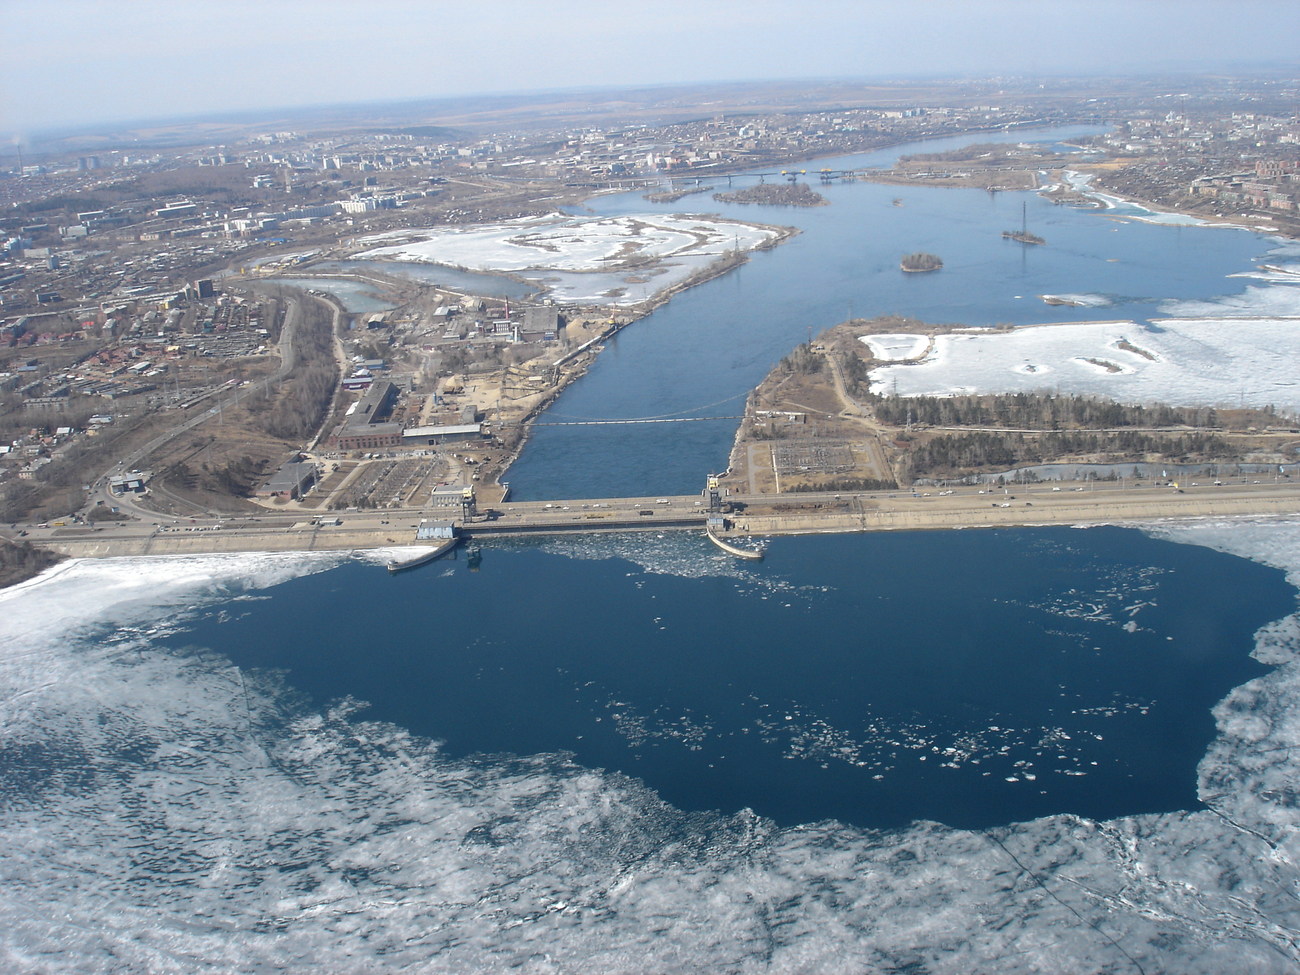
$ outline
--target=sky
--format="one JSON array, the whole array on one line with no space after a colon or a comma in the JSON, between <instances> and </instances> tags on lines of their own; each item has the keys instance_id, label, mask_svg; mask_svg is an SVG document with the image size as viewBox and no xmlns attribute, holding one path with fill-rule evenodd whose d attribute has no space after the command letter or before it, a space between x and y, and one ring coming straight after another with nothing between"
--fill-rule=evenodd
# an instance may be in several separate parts
<instances>
[{"instance_id":1,"label":"sky","mask_svg":"<svg viewBox=\"0 0 1300 975\"><path fill-rule=\"evenodd\" d=\"M903 78L1055 73L1129 73L1152 70L1240 67L1271 61L1297 62L1300 0L899 0L660 0L632 4L611 0L72 0L0 0L0 131L9 135L52 127L278 107L586 87L799 78Z\"/></svg>"}]
</instances>

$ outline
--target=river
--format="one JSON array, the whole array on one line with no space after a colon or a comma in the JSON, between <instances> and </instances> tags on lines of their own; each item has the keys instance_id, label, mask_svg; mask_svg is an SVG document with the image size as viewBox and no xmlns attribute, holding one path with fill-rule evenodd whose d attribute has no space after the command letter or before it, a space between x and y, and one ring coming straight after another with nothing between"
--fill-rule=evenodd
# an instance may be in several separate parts
<instances>
[{"instance_id":1,"label":"river","mask_svg":"<svg viewBox=\"0 0 1300 975\"><path fill-rule=\"evenodd\" d=\"M1204 300L1245 291L1249 283L1228 276L1248 269L1275 245L1260 235L1236 230L1161 225L1114 219L1114 214L1054 205L1034 194L906 187L858 181L816 186L831 205L805 208L721 204L705 195L655 207L637 193L594 198L589 205L601 215L696 207L731 218L800 227L801 235L773 250L753 254L748 265L678 296L610 341L590 373L571 386L544 419L739 415L748 392L798 343L847 318L897 314L928 322L978 326L1120 319L1146 322L1170 301ZM519 500L691 493L702 488L707 474L725 469L737 422L731 419L712 422L610 426L539 426L506 477ZM863 156L817 160L816 168L887 167L900 153L942 151L967 143L954 139L912 144ZM941 274L900 274L898 258L917 249L939 254L945 262ZM1028 224L1049 243L1030 248L1001 238L1001 230L1020 225L1021 203L1028 204ZM1046 306L1038 294L1091 295L1091 307ZM1022 141L1031 133L979 135L981 141ZM1036 134L1041 139L1066 139L1092 129Z\"/></svg>"}]
</instances>

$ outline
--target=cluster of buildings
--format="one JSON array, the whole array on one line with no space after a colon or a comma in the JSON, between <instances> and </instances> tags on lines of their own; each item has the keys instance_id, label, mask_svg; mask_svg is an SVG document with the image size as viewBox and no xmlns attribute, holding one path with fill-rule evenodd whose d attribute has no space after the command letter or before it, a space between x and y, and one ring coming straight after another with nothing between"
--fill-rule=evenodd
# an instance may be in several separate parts
<instances>
[{"instance_id":1,"label":"cluster of buildings","mask_svg":"<svg viewBox=\"0 0 1300 975\"><path fill-rule=\"evenodd\" d=\"M1159 116L1141 115L1118 122L1108 134L1090 140L1125 163L1122 168L1103 174L1105 185L1128 195L1173 206L1191 198L1192 205L1199 201L1217 211L1264 212L1285 218L1297 212L1300 190L1297 174L1300 161L1300 120L1296 116L1232 112L1220 116L1191 114L1171 111Z\"/></svg>"},{"instance_id":2,"label":"cluster of buildings","mask_svg":"<svg viewBox=\"0 0 1300 975\"><path fill-rule=\"evenodd\" d=\"M187 397L194 395L196 378L206 373L209 360L266 353L268 330L262 326L262 306L230 296L209 294L207 301L194 300L165 309L145 303L132 303L107 309L83 309L77 313L92 316L81 322L67 316L22 316L5 325L0 335L9 337L11 347L40 352L43 346L57 345L66 355L26 359L0 375L0 391L18 395L23 411L67 412L77 396L116 400L151 393L175 385L178 399L183 382Z\"/></svg>"},{"instance_id":3,"label":"cluster of buildings","mask_svg":"<svg viewBox=\"0 0 1300 975\"><path fill-rule=\"evenodd\" d=\"M0 445L0 481L13 477L21 481L31 481L37 478L41 469L52 463L84 437L94 437L104 427L113 422L113 414L97 414L89 417L84 427L68 425L44 425L27 429Z\"/></svg>"},{"instance_id":4,"label":"cluster of buildings","mask_svg":"<svg viewBox=\"0 0 1300 975\"><path fill-rule=\"evenodd\" d=\"M455 423L407 426L393 418L394 408L399 401L400 391L392 381L380 380L372 383L348 412L344 420L334 431L327 445L340 452L355 451L369 452L400 447L429 447L457 441L476 441L486 436L480 413L475 406L465 406Z\"/></svg>"},{"instance_id":5,"label":"cluster of buildings","mask_svg":"<svg viewBox=\"0 0 1300 975\"><path fill-rule=\"evenodd\" d=\"M1209 176L1194 180L1190 187L1192 194L1246 207L1296 212L1300 205L1300 152L1296 158L1259 160L1253 172Z\"/></svg>"}]
</instances>

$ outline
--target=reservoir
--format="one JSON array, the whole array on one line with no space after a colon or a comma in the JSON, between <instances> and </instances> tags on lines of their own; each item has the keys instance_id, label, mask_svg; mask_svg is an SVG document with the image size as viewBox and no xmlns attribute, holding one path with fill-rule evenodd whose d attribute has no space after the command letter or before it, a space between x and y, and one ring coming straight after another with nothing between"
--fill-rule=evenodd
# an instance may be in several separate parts
<instances>
[{"instance_id":1,"label":"reservoir","mask_svg":"<svg viewBox=\"0 0 1300 975\"><path fill-rule=\"evenodd\" d=\"M293 687L319 703L351 697L369 703L363 714L439 741L457 759L568 752L579 764L638 776L670 803L687 810L750 808L787 826L830 818L865 827L898 827L920 818L973 829L1066 811L1097 818L1196 807L1196 768L1214 731L1210 709L1229 689L1265 671L1247 656L1254 630L1294 607L1294 594L1278 571L1213 551L1157 540L1127 529L1055 529L824 536L777 539L762 564L740 566L693 533L602 535L543 542L493 543L474 572L462 557L396 577L356 564L284 584L258 600L217 607L168 642L217 649L245 671L285 670Z\"/></svg>"}]
</instances>

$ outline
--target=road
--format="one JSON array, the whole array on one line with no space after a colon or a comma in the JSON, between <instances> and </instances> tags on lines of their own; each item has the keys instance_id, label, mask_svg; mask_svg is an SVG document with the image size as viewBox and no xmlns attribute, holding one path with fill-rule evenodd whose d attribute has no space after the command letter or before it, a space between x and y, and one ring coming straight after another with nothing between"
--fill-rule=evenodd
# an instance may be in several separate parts
<instances>
[{"instance_id":1,"label":"road","mask_svg":"<svg viewBox=\"0 0 1300 975\"><path fill-rule=\"evenodd\" d=\"M1287 479L1234 479L1219 485L1205 483L1183 486L1098 482L1020 486L997 489L969 487L949 491L836 494L830 492L787 495L734 494L726 499L738 509L729 515L733 533L755 535L1023 526L1029 525L1149 523L1170 518L1300 516L1300 483ZM421 519L459 522L459 509L404 508L339 514L340 525L311 524L314 513L300 512L228 517L164 518L154 514L142 520L95 526L65 525L21 526L1 532L11 538L26 530L26 538L68 555L92 557L150 554L197 554L206 552L344 550L414 544L415 529ZM702 529L708 516L703 497L691 496L585 499L562 502L511 502L461 527L473 535L678 529Z\"/></svg>"}]
</instances>

